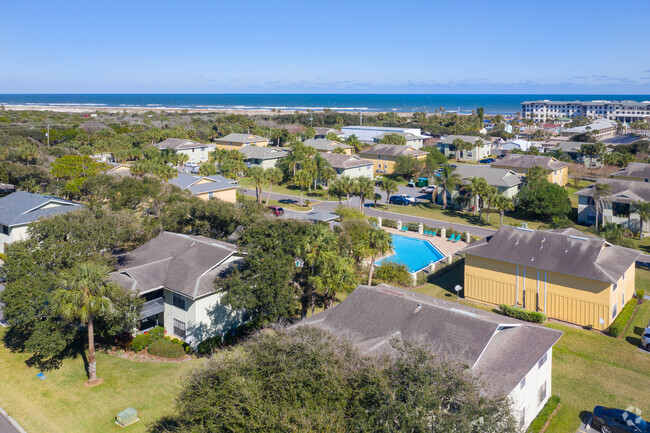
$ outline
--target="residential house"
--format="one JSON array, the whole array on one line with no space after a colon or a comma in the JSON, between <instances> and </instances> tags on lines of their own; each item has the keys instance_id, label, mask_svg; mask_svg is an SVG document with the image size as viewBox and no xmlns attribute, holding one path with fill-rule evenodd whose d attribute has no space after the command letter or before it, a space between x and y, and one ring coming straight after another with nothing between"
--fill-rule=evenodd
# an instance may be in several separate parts
<instances>
[{"instance_id":1,"label":"residential house","mask_svg":"<svg viewBox=\"0 0 650 433\"><path fill-rule=\"evenodd\" d=\"M491 143L490 139L485 139L477 136L459 135L450 135L440 139L437 143L439 150L448 157L452 157L453 156L460 160L476 162L489 156L491 152ZM459 139L465 142L476 145L470 150L462 150L454 149L453 141Z\"/></svg>"},{"instance_id":2,"label":"residential house","mask_svg":"<svg viewBox=\"0 0 650 433\"><path fill-rule=\"evenodd\" d=\"M160 142L155 145L158 149L170 149L179 154L183 154L188 156L188 161L196 163L208 161L209 153L215 149L215 144L208 144L198 143L188 139L169 138Z\"/></svg>"},{"instance_id":3,"label":"residential house","mask_svg":"<svg viewBox=\"0 0 650 433\"><path fill-rule=\"evenodd\" d=\"M495 168L488 165L482 165L458 164L455 170L462 180L462 184L457 186L452 191L446 190L448 204L452 204L459 195L465 194L464 186L471 182L472 178L484 178L489 185L495 187L501 195L512 198L517 194L523 181L523 177L508 169ZM439 205L443 203L442 188L438 188L436 192L436 201Z\"/></svg>"},{"instance_id":4,"label":"residential house","mask_svg":"<svg viewBox=\"0 0 650 433\"><path fill-rule=\"evenodd\" d=\"M332 166L336 171L338 175L337 177L347 176L351 178L364 177L372 179L373 177L373 161L363 159L356 155L329 153L322 153L320 156Z\"/></svg>"},{"instance_id":5,"label":"residential house","mask_svg":"<svg viewBox=\"0 0 650 433\"><path fill-rule=\"evenodd\" d=\"M150 241L119 258L118 270L110 274L110 278L124 288L140 295L145 301L141 314L142 330L155 326L163 326L168 334L184 340L193 345L211 336L222 335L245 322L245 314L221 303L222 293L215 288L215 280L221 278L241 259L235 245L199 236L192 236L168 232L163 232Z\"/></svg>"},{"instance_id":6,"label":"residential house","mask_svg":"<svg viewBox=\"0 0 650 433\"><path fill-rule=\"evenodd\" d=\"M232 149L239 150L246 146L266 147L270 141L266 138L252 134L232 133L213 141L217 149Z\"/></svg>"},{"instance_id":7,"label":"residential house","mask_svg":"<svg viewBox=\"0 0 650 433\"><path fill-rule=\"evenodd\" d=\"M17 191L0 198L0 253L4 253L5 246L14 242L26 239L28 234L28 226L40 219L62 214L84 207L78 203L56 197L22 191Z\"/></svg>"},{"instance_id":8,"label":"residential house","mask_svg":"<svg viewBox=\"0 0 650 433\"><path fill-rule=\"evenodd\" d=\"M545 405L552 393L552 348L561 336L562 332L477 309L471 308L396 287L382 284L376 286L359 286L340 304L299 322L295 326L309 326L326 330L349 339L355 347L367 356L392 355L391 339L397 337L406 342L422 344L436 352L440 351L467 366L470 372L481 378L487 386L486 393L506 395L510 397L512 411L523 432Z\"/></svg>"},{"instance_id":9,"label":"residential house","mask_svg":"<svg viewBox=\"0 0 650 433\"><path fill-rule=\"evenodd\" d=\"M595 189L595 184L609 185L611 189L609 196L601 200L599 212L599 224L610 223L620 224L634 231L638 231L641 224L639 215L634 210L633 203L638 202L650 201L650 183L613 179L597 178L596 183L574 193L579 197L578 204L578 222L589 225L596 225L596 212L595 203L592 197ZM650 232L650 224L646 221L643 225L643 232Z\"/></svg>"},{"instance_id":10,"label":"residential house","mask_svg":"<svg viewBox=\"0 0 650 433\"><path fill-rule=\"evenodd\" d=\"M316 139L326 139L328 134L335 134L338 138L340 140L344 139L345 135L344 135L343 131L334 129L335 128L315 128L316 130L316 135L313 137Z\"/></svg>"},{"instance_id":11,"label":"residential house","mask_svg":"<svg viewBox=\"0 0 650 433\"><path fill-rule=\"evenodd\" d=\"M371 146L359 152L359 156L364 159L372 161L375 168L375 173L381 173L392 174L394 171L394 167L395 163L400 156L409 156L421 160L425 160L429 153L424 151L414 149L408 146L384 144L376 144L378 145Z\"/></svg>"},{"instance_id":12,"label":"residential house","mask_svg":"<svg viewBox=\"0 0 650 433\"><path fill-rule=\"evenodd\" d=\"M509 151L516 150L526 152L524 151L529 151L531 147L536 147L535 144L537 143L521 139L512 139L505 142L499 145L499 149L505 151Z\"/></svg>"},{"instance_id":13,"label":"residential house","mask_svg":"<svg viewBox=\"0 0 650 433\"><path fill-rule=\"evenodd\" d=\"M6 183L0 183L0 197L1 197L14 192L16 189L15 190L15 185Z\"/></svg>"},{"instance_id":14,"label":"residential house","mask_svg":"<svg viewBox=\"0 0 650 433\"><path fill-rule=\"evenodd\" d=\"M649 183L650 177L650 164L640 163L629 163L625 168L617 171L611 174L611 177L615 179Z\"/></svg>"},{"instance_id":15,"label":"residential house","mask_svg":"<svg viewBox=\"0 0 650 433\"><path fill-rule=\"evenodd\" d=\"M124 163L108 163L109 169L105 173L109 175L122 177L127 176L131 176L132 174L130 170L131 165Z\"/></svg>"},{"instance_id":16,"label":"residential house","mask_svg":"<svg viewBox=\"0 0 650 433\"><path fill-rule=\"evenodd\" d=\"M304 141L304 145L316 149L317 152L322 153L329 153L333 152L336 148L342 149L345 154L350 155L352 154L353 147L339 142L325 139L308 139Z\"/></svg>"},{"instance_id":17,"label":"residential house","mask_svg":"<svg viewBox=\"0 0 650 433\"><path fill-rule=\"evenodd\" d=\"M244 157L244 161L248 167L260 167L264 169L275 167L277 163L288 155L290 151L290 149L269 147L245 146L238 150Z\"/></svg>"},{"instance_id":18,"label":"residential house","mask_svg":"<svg viewBox=\"0 0 650 433\"><path fill-rule=\"evenodd\" d=\"M427 136L419 135L414 134L409 132L403 132L400 131L396 132L385 132L373 138L374 143L378 143L388 135L398 135L404 137L406 140L406 145L411 147L415 149L421 149L424 145L424 140L428 138Z\"/></svg>"},{"instance_id":19,"label":"residential house","mask_svg":"<svg viewBox=\"0 0 650 433\"><path fill-rule=\"evenodd\" d=\"M421 134L421 128L380 127L380 126L348 126L342 127L342 131L344 134L346 139L353 135L357 137L361 141L369 144L375 142L377 137L383 134L388 134L395 133L402 134L407 133L420 138L421 142L430 137Z\"/></svg>"},{"instance_id":20,"label":"residential house","mask_svg":"<svg viewBox=\"0 0 650 433\"><path fill-rule=\"evenodd\" d=\"M172 178L168 183L190 191L193 195L198 197L203 200L208 200L214 198L233 203L236 203L236 191L239 186L237 181L226 178L220 175L204 176L181 173L178 177Z\"/></svg>"},{"instance_id":21,"label":"residential house","mask_svg":"<svg viewBox=\"0 0 650 433\"><path fill-rule=\"evenodd\" d=\"M464 296L468 299L496 305L503 304L517 306L528 310L541 312L554 319L602 330L608 327L635 293L635 262L642 252L613 245L598 237L586 235L574 229L542 231L510 226L502 226L497 232L464 248L461 252L465 254Z\"/></svg>"},{"instance_id":22,"label":"residential house","mask_svg":"<svg viewBox=\"0 0 650 433\"><path fill-rule=\"evenodd\" d=\"M578 163L583 163L588 168L597 168L603 166L602 159L596 155L586 155L581 152L581 146L588 143L569 141L550 142L546 148L546 152L555 152L559 150L564 154L568 155L572 160ZM606 149L606 153L611 150Z\"/></svg>"},{"instance_id":23,"label":"residential house","mask_svg":"<svg viewBox=\"0 0 650 433\"><path fill-rule=\"evenodd\" d=\"M549 182L564 186L568 181L568 171L569 163L561 162L550 156L540 156L520 154L507 154L504 158L496 160L491 166L495 168L502 168L511 170L518 174L527 175L529 170L534 166L539 166L545 169L548 174L547 178Z\"/></svg>"},{"instance_id":24,"label":"residential house","mask_svg":"<svg viewBox=\"0 0 650 433\"><path fill-rule=\"evenodd\" d=\"M587 125L563 129L560 136L569 137L589 132L597 139L611 138L616 134L617 128L617 124L615 120L601 119L596 119L595 121Z\"/></svg>"}]
</instances>

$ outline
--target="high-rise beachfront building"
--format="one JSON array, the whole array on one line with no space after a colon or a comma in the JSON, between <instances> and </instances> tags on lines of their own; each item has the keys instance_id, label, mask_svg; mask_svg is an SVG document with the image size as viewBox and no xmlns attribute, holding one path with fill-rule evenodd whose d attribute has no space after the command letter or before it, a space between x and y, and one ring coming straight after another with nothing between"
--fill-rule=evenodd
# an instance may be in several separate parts
<instances>
[{"instance_id":1,"label":"high-rise beachfront building","mask_svg":"<svg viewBox=\"0 0 650 433\"><path fill-rule=\"evenodd\" d=\"M556 118L568 117L568 118L581 116L591 118L602 118L620 121L625 123L629 123L650 118L650 101L637 102L635 101L562 101L539 100L535 101L526 101L522 102L522 116L536 120L542 120Z\"/></svg>"}]
</instances>

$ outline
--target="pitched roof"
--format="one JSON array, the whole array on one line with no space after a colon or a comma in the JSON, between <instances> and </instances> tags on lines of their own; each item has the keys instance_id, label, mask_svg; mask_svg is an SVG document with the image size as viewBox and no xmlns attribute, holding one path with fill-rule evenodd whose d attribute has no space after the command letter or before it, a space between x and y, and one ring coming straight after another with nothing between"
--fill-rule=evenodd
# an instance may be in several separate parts
<instances>
[{"instance_id":1,"label":"pitched roof","mask_svg":"<svg viewBox=\"0 0 650 433\"><path fill-rule=\"evenodd\" d=\"M629 163L625 168L614 172L611 176L627 177L634 178L639 178L650 179L650 164L640 163Z\"/></svg>"},{"instance_id":2,"label":"pitched roof","mask_svg":"<svg viewBox=\"0 0 650 433\"><path fill-rule=\"evenodd\" d=\"M385 144L377 144L361 151L359 154L371 155L390 156L413 156L415 157L428 154L429 153L424 151L413 149L412 147L399 145Z\"/></svg>"},{"instance_id":3,"label":"pitched roof","mask_svg":"<svg viewBox=\"0 0 650 433\"><path fill-rule=\"evenodd\" d=\"M324 139L309 139L304 141L304 145L307 146L312 147L317 150L324 151L332 151L337 148L350 149L353 147L336 141Z\"/></svg>"},{"instance_id":4,"label":"pitched roof","mask_svg":"<svg viewBox=\"0 0 650 433\"><path fill-rule=\"evenodd\" d=\"M238 188L239 186L236 180L232 180L220 175L204 176L199 176L185 173L181 173L176 177L171 179L169 183L188 190L194 194ZM210 182L199 184L196 183L204 179L210 180Z\"/></svg>"},{"instance_id":5,"label":"pitched roof","mask_svg":"<svg viewBox=\"0 0 650 433\"><path fill-rule=\"evenodd\" d=\"M481 310L477 310L388 285L382 284L372 287L360 285L340 304L301 322L295 326L313 326L331 331L349 338L357 348L366 354L379 354L390 352L390 338L397 336L406 341L418 342L454 356L484 378L498 392L510 392L561 336L562 332L531 324Z\"/></svg>"},{"instance_id":6,"label":"pitched roof","mask_svg":"<svg viewBox=\"0 0 650 433\"><path fill-rule=\"evenodd\" d=\"M514 154L510 153L500 160L495 161L492 165L516 168L526 168L530 169L534 166L540 166L549 171L554 171L569 166L570 164L556 160L555 158L548 156L543 156L519 154Z\"/></svg>"},{"instance_id":7,"label":"pitched roof","mask_svg":"<svg viewBox=\"0 0 650 433\"><path fill-rule=\"evenodd\" d=\"M543 231L507 226L502 226L496 233L464 248L461 253L516 264L583 278L610 283L616 283L642 253L639 251L612 245L598 237L551 231Z\"/></svg>"},{"instance_id":8,"label":"pitched roof","mask_svg":"<svg viewBox=\"0 0 650 433\"><path fill-rule=\"evenodd\" d=\"M590 197L592 196L595 188L594 184L603 184L610 185L611 189L610 200L621 203L632 203L636 201L650 201L650 184L648 183L616 179L598 178L595 183L574 193L576 195Z\"/></svg>"},{"instance_id":9,"label":"pitched roof","mask_svg":"<svg viewBox=\"0 0 650 433\"><path fill-rule=\"evenodd\" d=\"M320 155L324 159L334 168L342 169L346 169L370 165L373 165L373 162L368 160L363 159L356 155L352 155L329 153L325 153Z\"/></svg>"},{"instance_id":10,"label":"pitched roof","mask_svg":"<svg viewBox=\"0 0 650 433\"><path fill-rule=\"evenodd\" d=\"M169 138L160 142L155 145L158 149L162 149L166 148L176 150L180 150L196 148L207 147L215 147L214 144L204 144L198 143L188 139Z\"/></svg>"},{"instance_id":11,"label":"pitched roof","mask_svg":"<svg viewBox=\"0 0 650 433\"><path fill-rule=\"evenodd\" d=\"M441 139L437 142L440 144L444 144L448 145L453 144L454 139L460 139L466 142L473 143L478 140L480 140L489 145L491 142L491 140L476 136L464 135L449 135Z\"/></svg>"},{"instance_id":12,"label":"pitched roof","mask_svg":"<svg viewBox=\"0 0 650 433\"><path fill-rule=\"evenodd\" d=\"M265 160L272 159L277 159L286 157L290 151L289 149L279 148L266 147L250 146L246 146L239 150L238 150L244 157L246 159L252 158Z\"/></svg>"},{"instance_id":13,"label":"pitched roof","mask_svg":"<svg viewBox=\"0 0 650 433\"><path fill-rule=\"evenodd\" d=\"M25 225L34 222L38 219L60 214L66 213L70 211L79 209L83 206L78 203L52 196L31 193L23 191L17 191L0 198L0 224L7 226Z\"/></svg>"},{"instance_id":14,"label":"pitched roof","mask_svg":"<svg viewBox=\"0 0 650 433\"><path fill-rule=\"evenodd\" d=\"M373 138L376 140L380 140L389 135L397 135L405 137L407 141L421 140L424 139L428 138L427 136L417 135L411 133L409 132L398 131L394 132L385 132Z\"/></svg>"},{"instance_id":15,"label":"pitched roof","mask_svg":"<svg viewBox=\"0 0 650 433\"><path fill-rule=\"evenodd\" d=\"M595 121L587 125L580 126L569 128L562 130L562 132L576 133L577 134L584 133L590 131L600 131L604 129L616 128L617 125L615 120L601 119L596 119Z\"/></svg>"},{"instance_id":16,"label":"pitched roof","mask_svg":"<svg viewBox=\"0 0 650 433\"><path fill-rule=\"evenodd\" d=\"M338 135L343 134L343 132L339 130L334 129L334 128L321 127L319 128L315 128L316 130L316 134L319 135L326 135L331 132L336 134Z\"/></svg>"},{"instance_id":17,"label":"pitched roof","mask_svg":"<svg viewBox=\"0 0 650 433\"><path fill-rule=\"evenodd\" d=\"M214 291L213 282L215 277L227 267L225 261L238 251L234 245L200 236L191 236L168 232L164 232L136 249L120 257L120 265L117 271L110 274L111 279L126 288L138 293L143 294L163 287L170 290L194 299Z\"/></svg>"},{"instance_id":18,"label":"pitched roof","mask_svg":"<svg viewBox=\"0 0 650 433\"><path fill-rule=\"evenodd\" d=\"M243 144L253 142L265 141L269 142L267 138L261 137L254 134L231 133L227 135L216 140L219 141L225 141L237 143L241 143Z\"/></svg>"},{"instance_id":19,"label":"pitched roof","mask_svg":"<svg viewBox=\"0 0 650 433\"><path fill-rule=\"evenodd\" d=\"M463 179L469 179L476 177L485 179L490 186L501 187L509 188L518 185L522 183L522 177L519 175L508 169L496 168L489 165L481 165L457 164L456 171L461 177Z\"/></svg>"},{"instance_id":20,"label":"pitched roof","mask_svg":"<svg viewBox=\"0 0 650 433\"><path fill-rule=\"evenodd\" d=\"M15 186L12 184L4 183L0 183L0 193L7 193L15 191Z\"/></svg>"}]
</instances>

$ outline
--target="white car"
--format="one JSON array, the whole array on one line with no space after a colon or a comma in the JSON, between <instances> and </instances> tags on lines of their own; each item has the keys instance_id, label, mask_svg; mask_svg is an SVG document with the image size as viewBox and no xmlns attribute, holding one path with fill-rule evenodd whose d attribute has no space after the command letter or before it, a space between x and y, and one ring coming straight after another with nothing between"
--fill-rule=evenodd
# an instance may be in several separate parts
<instances>
[{"instance_id":1,"label":"white car","mask_svg":"<svg viewBox=\"0 0 650 433\"><path fill-rule=\"evenodd\" d=\"M397 194L400 196L404 198L410 202L413 203L417 202L416 201L416 199L411 196L407 194Z\"/></svg>"},{"instance_id":2,"label":"white car","mask_svg":"<svg viewBox=\"0 0 650 433\"><path fill-rule=\"evenodd\" d=\"M422 193L429 194L433 193L436 189L436 186L428 186L423 188L419 191Z\"/></svg>"},{"instance_id":3,"label":"white car","mask_svg":"<svg viewBox=\"0 0 650 433\"><path fill-rule=\"evenodd\" d=\"M649 325L644 331L642 337L642 341L641 345L647 350L650 351L650 322Z\"/></svg>"},{"instance_id":4,"label":"white car","mask_svg":"<svg viewBox=\"0 0 650 433\"><path fill-rule=\"evenodd\" d=\"M186 167L198 167L198 164L194 162L188 162L184 165L186 165Z\"/></svg>"}]
</instances>

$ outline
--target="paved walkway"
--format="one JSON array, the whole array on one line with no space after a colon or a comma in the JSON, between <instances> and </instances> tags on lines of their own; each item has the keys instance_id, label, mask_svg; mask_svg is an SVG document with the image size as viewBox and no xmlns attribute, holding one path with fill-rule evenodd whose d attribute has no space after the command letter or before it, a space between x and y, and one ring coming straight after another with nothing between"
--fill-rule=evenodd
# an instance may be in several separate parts
<instances>
[{"instance_id":1,"label":"paved walkway","mask_svg":"<svg viewBox=\"0 0 650 433\"><path fill-rule=\"evenodd\" d=\"M421 240L429 241L431 243L442 252L445 256L454 255L461 249L468 245L463 241L452 242L441 238L439 235L434 237L430 236L420 235L419 233L411 231L406 232L386 227L383 228L389 233Z\"/></svg>"}]
</instances>

